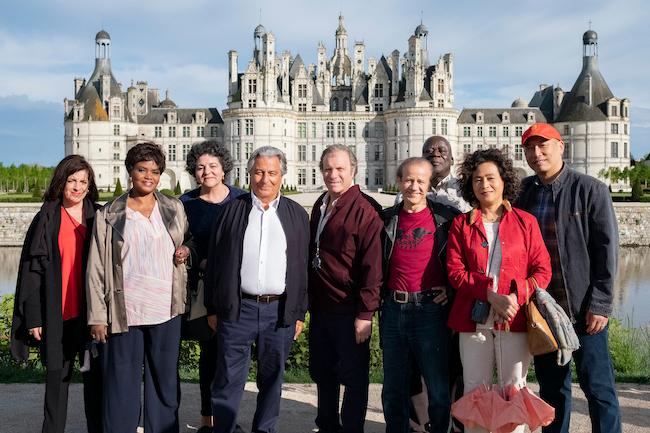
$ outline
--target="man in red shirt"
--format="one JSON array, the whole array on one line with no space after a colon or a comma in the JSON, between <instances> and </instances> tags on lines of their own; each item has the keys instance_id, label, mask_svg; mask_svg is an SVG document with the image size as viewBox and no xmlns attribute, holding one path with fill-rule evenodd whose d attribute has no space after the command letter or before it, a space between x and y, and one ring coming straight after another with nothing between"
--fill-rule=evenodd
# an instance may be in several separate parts
<instances>
[{"instance_id":1,"label":"man in red shirt","mask_svg":"<svg viewBox=\"0 0 650 433\"><path fill-rule=\"evenodd\" d=\"M427 199L433 167L426 158L407 158L399 167L397 173L397 183L404 201L382 212L386 235L384 239L384 302L382 306L381 332L383 347L384 384L382 396L387 432L407 432L409 428L409 387L404 385L409 382L411 364L414 359L422 374L427 389L430 432L446 432L449 426L450 402L448 383L448 354L449 332L446 325L447 315L447 280L445 270L445 246L450 222L460 212L452 207Z\"/></svg>"},{"instance_id":2,"label":"man in red shirt","mask_svg":"<svg viewBox=\"0 0 650 433\"><path fill-rule=\"evenodd\" d=\"M373 314L379 308L380 288L382 279L381 242L382 222L378 213L382 208L375 200L360 191L359 185L352 185L358 164L355 155L347 146L335 144L326 148L321 156L320 167L327 190L314 204L310 224L310 261L309 282L310 328L309 332L310 374L317 386L318 400L316 424L322 433L362 433L367 409L370 353L369 348ZM339 417L339 394L341 383L346 388Z\"/></svg>"}]
</instances>

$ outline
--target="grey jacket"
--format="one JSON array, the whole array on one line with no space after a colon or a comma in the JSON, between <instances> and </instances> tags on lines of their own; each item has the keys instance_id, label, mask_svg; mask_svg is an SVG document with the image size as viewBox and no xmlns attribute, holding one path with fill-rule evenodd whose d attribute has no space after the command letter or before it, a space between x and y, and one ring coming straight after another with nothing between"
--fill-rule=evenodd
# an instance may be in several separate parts
<instances>
[{"instance_id":1,"label":"grey jacket","mask_svg":"<svg viewBox=\"0 0 650 433\"><path fill-rule=\"evenodd\" d=\"M574 323L585 318L587 311L600 315L610 316L612 312L614 284L618 267L619 240L617 223L609 190L605 184L588 175L576 172L565 165L556 179L551 183L551 187L555 208L555 218L558 248L567 298L569 302L569 315ZM516 206L530 212L537 206L538 190L541 186L536 175L523 179L521 192L517 201Z\"/></svg>"},{"instance_id":2,"label":"grey jacket","mask_svg":"<svg viewBox=\"0 0 650 433\"><path fill-rule=\"evenodd\" d=\"M126 218L126 205L128 192L105 205L97 211L89 251L86 279L86 286L88 325L108 325L109 334L127 332L128 328L123 289L122 257L123 237ZM155 192L162 218L176 248L184 244L189 238L189 227L182 203L178 200ZM185 265L174 265L170 256L170 265L174 266L173 274L171 312L172 317L182 314L186 311L186 297L187 271ZM189 248L194 254L194 248Z\"/></svg>"}]
</instances>

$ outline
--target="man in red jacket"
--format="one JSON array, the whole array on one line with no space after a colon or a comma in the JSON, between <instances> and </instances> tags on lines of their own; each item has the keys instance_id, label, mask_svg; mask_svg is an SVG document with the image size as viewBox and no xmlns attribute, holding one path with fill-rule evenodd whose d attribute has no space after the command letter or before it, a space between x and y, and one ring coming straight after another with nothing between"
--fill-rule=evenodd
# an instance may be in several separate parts
<instances>
[{"instance_id":1,"label":"man in red jacket","mask_svg":"<svg viewBox=\"0 0 650 433\"><path fill-rule=\"evenodd\" d=\"M326 148L321 156L320 167L327 190L314 204L310 224L310 266L309 279L310 329L309 333L310 375L317 385L318 401L316 424L322 433L362 433L367 409L370 353L369 346L373 315L379 306L382 277L381 234L383 225L378 213L382 208L375 200L360 191L359 186L352 185L358 164L354 153L345 145L333 145ZM345 388L343 403L339 417L339 394L341 383Z\"/></svg>"}]
</instances>

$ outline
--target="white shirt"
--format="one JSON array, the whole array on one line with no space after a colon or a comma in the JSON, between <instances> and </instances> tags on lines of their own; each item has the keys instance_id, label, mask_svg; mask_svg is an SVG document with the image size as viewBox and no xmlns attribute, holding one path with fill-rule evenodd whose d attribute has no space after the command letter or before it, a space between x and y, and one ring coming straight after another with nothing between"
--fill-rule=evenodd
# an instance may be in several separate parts
<instances>
[{"instance_id":1,"label":"white shirt","mask_svg":"<svg viewBox=\"0 0 650 433\"><path fill-rule=\"evenodd\" d=\"M279 295L285 292L287 263L286 254L287 248L286 237L278 215L277 210L280 200L280 195L269 204L268 209L264 209L262 202L251 192L253 206L249 214L247 227L244 235L242 261L240 272L242 292L253 295Z\"/></svg>"},{"instance_id":2,"label":"white shirt","mask_svg":"<svg viewBox=\"0 0 650 433\"><path fill-rule=\"evenodd\" d=\"M498 287L502 258L502 252L501 243L498 238L499 222L491 222L483 221L484 226L488 243L488 262L486 265L486 274L493 279L492 291L496 292ZM477 324L477 329L493 329L495 318L495 313L493 309L490 309L490 313L485 324Z\"/></svg>"},{"instance_id":3,"label":"white shirt","mask_svg":"<svg viewBox=\"0 0 650 433\"><path fill-rule=\"evenodd\" d=\"M428 196L435 202L451 206L464 213L472 209L472 207L462 198L462 194L460 190L460 183L458 179L454 177L450 173L436 185L432 186ZM403 199L402 194L398 193L395 200L395 204L400 203Z\"/></svg>"}]
</instances>

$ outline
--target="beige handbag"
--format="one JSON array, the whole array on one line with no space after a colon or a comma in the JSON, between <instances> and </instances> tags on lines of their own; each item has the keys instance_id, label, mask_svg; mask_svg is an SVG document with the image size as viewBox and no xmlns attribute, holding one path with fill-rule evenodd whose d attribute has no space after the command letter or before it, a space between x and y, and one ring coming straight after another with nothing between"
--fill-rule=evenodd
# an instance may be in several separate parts
<instances>
[{"instance_id":1,"label":"beige handbag","mask_svg":"<svg viewBox=\"0 0 650 433\"><path fill-rule=\"evenodd\" d=\"M558 350L558 344L546 321L539 311L534 301L529 298L528 281L526 279L526 291L527 295L526 299L525 310L527 326L527 340L530 353L534 356L550 353ZM537 284L535 278L531 278L535 283L535 287Z\"/></svg>"}]
</instances>

